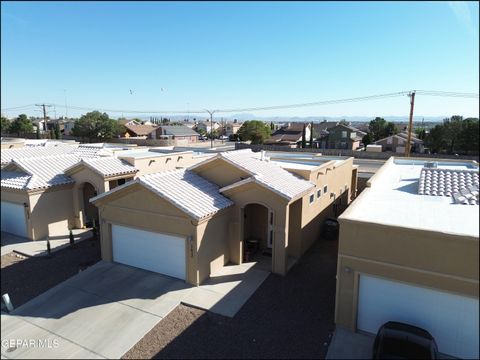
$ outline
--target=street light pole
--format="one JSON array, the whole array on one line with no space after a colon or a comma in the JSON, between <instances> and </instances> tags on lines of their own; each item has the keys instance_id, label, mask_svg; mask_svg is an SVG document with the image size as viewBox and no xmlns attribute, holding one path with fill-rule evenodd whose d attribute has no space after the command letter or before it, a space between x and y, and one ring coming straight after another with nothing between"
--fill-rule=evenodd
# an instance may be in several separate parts
<instances>
[{"instance_id":1,"label":"street light pole","mask_svg":"<svg viewBox=\"0 0 480 360\"><path fill-rule=\"evenodd\" d=\"M213 115L215 112L216 111L205 110L210 116L210 124L211 128L210 132L211 140L211 148L213 148Z\"/></svg>"}]
</instances>

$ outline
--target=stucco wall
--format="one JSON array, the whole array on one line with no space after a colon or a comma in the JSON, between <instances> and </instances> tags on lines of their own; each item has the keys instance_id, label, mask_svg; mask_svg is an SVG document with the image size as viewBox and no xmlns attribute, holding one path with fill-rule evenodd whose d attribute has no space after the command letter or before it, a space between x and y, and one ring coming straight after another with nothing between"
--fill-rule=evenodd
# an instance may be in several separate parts
<instances>
[{"instance_id":1,"label":"stucco wall","mask_svg":"<svg viewBox=\"0 0 480 360\"><path fill-rule=\"evenodd\" d=\"M331 170L327 170L323 167L311 174L310 181L315 184L315 188L302 198L301 235L301 243L300 254L303 254L314 242L320 238L323 223L326 218L334 216L333 205L335 201L339 206L339 211L347 206L350 201L351 188L352 182L353 158L348 158L343 163L336 167L330 166ZM314 194L314 201L310 205L310 195ZM317 190L321 190L321 194L320 198L317 197ZM324 193L324 186L327 186L327 194ZM348 187L345 191L345 185Z\"/></svg>"},{"instance_id":2,"label":"stucco wall","mask_svg":"<svg viewBox=\"0 0 480 360\"><path fill-rule=\"evenodd\" d=\"M201 283L209 277L212 272L216 272L230 260L229 254L230 254L229 248L228 229L231 213L231 209L227 209L217 214L212 218L197 225L196 239L198 255L197 257L198 273L198 282Z\"/></svg>"},{"instance_id":3,"label":"stucco wall","mask_svg":"<svg viewBox=\"0 0 480 360\"><path fill-rule=\"evenodd\" d=\"M48 234L52 240L55 236L68 234L69 228L74 226L73 197L72 187L67 188L52 188L40 193L30 195L29 204L30 202L30 222L32 229L32 240L44 239Z\"/></svg>"},{"instance_id":4,"label":"stucco wall","mask_svg":"<svg viewBox=\"0 0 480 360\"><path fill-rule=\"evenodd\" d=\"M217 159L205 164L198 168L192 170L202 177L216 184L221 187L229 185L246 178L251 176L251 175L243 171L221 159Z\"/></svg>"},{"instance_id":5,"label":"stucco wall","mask_svg":"<svg viewBox=\"0 0 480 360\"><path fill-rule=\"evenodd\" d=\"M176 153L162 154L158 153L155 155L163 155L146 158L137 158L133 157L123 156L119 153L118 157L125 160L135 167L139 170L135 177L144 175L163 171L176 169L178 167L184 167L189 165L193 163L192 156L193 158L193 153L189 152L183 153Z\"/></svg>"},{"instance_id":6,"label":"stucco wall","mask_svg":"<svg viewBox=\"0 0 480 360\"><path fill-rule=\"evenodd\" d=\"M479 294L479 275L478 271L479 255L479 245L478 238L471 238L424 231L350 221L345 219L340 219L340 234L337 276L336 324L355 330L357 314L358 286L358 280L361 273L369 274L425 287L478 298Z\"/></svg>"}]
</instances>

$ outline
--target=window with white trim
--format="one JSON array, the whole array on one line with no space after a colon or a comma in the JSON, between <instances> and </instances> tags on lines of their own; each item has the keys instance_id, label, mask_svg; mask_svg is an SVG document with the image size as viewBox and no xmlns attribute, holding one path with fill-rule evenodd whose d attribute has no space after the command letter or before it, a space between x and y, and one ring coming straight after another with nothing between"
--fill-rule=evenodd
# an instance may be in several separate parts
<instances>
[{"instance_id":1,"label":"window with white trim","mask_svg":"<svg viewBox=\"0 0 480 360\"><path fill-rule=\"evenodd\" d=\"M328 190L328 186L326 185L325 184L323 191L324 194L327 194Z\"/></svg>"},{"instance_id":2,"label":"window with white trim","mask_svg":"<svg viewBox=\"0 0 480 360\"><path fill-rule=\"evenodd\" d=\"M315 196L316 195L312 194L309 196L309 203L312 204L314 202Z\"/></svg>"},{"instance_id":3,"label":"window with white trim","mask_svg":"<svg viewBox=\"0 0 480 360\"><path fill-rule=\"evenodd\" d=\"M318 189L317 192L317 199L321 197L321 189Z\"/></svg>"}]
</instances>

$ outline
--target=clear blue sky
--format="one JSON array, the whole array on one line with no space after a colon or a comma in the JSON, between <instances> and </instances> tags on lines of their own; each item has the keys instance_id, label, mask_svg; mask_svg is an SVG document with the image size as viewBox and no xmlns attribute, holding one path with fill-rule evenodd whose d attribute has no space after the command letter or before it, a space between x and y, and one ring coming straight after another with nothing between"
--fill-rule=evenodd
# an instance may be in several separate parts
<instances>
[{"instance_id":1,"label":"clear blue sky","mask_svg":"<svg viewBox=\"0 0 480 360\"><path fill-rule=\"evenodd\" d=\"M386 2L252 3L126 2L1 2L1 107L6 108L41 102L64 104L66 94L69 105L97 108L138 110L223 108L276 105L379 94L414 89L468 92L479 92L479 8L477 2ZM255 113L263 116L280 115L408 115L408 97L348 104ZM416 114L426 115L479 115L478 100L417 97ZM25 109L29 115L40 115L33 109ZM64 109L57 108L57 115L63 115ZM80 114L71 110L69 115Z\"/></svg>"}]
</instances>

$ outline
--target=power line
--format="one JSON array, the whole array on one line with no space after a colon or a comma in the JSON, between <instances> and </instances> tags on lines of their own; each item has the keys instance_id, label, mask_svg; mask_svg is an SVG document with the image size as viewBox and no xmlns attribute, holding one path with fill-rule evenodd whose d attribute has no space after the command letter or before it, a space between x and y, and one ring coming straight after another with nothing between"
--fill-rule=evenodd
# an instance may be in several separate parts
<instances>
[{"instance_id":1,"label":"power line","mask_svg":"<svg viewBox=\"0 0 480 360\"><path fill-rule=\"evenodd\" d=\"M372 100L376 99L394 97L408 95L410 91L403 91L401 92L384 94L367 96L362 97L331 100L319 101L306 103L302 103L286 105L279 105L264 107L236 108L238 109L224 109L218 110L216 111L224 113L228 112L251 111L273 110L280 109L284 109L304 107L325 105L345 103L350 102L354 102Z\"/></svg>"},{"instance_id":2,"label":"power line","mask_svg":"<svg viewBox=\"0 0 480 360\"><path fill-rule=\"evenodd\" d=\"M213 112L216 113L225 113L251 111L259 111L288 109L337 104L366 101L410 95L412 91L415 91L417 95L446 97L467 98L479 98L479 94L475 93L452 92L429 90L411 90L405 91L359 97L329 100L316 101L312 102L281 105L237 108L210 110L161 110L127 110L96 108L76 106L68 106L69 109L88 111L99 111L115 113L140 114L151 114L155 113L174 114L196 114ZM1 109L3 111L16 110L35 106L35 104L21 106ZM57 104L51 104L57 107L67 109L67 105Z\"/></svg>"},{"instance_id":3,"label":"power line","mask_svg":"<svg viewBox=\"0 0 480 360\"><path fill-rule=\"evenodd\" d=\"M30 105L25 105L16 107L4 108L0 109L3 111L16 110L26 108L33 107L36 105L34 104L28 104Z\"/></svg>"}]
</instances>

